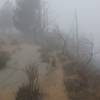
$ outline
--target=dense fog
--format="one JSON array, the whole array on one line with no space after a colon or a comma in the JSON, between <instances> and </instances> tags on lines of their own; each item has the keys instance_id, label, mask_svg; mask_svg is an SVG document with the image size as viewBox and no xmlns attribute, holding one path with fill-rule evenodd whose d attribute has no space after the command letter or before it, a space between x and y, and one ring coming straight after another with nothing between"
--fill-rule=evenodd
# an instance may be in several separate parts
<instances>
[{"instance_id":1,"label":"dense fog","mask_svg":"<svg viewBox=\"0 0 100 100\"><path fill-rule=\"evenodd\" d=\"M100 61L100 43L99 45L100 39L100 15L99 11L100 1L98 0L0 0L0 100L99 100L100 98Z\"/></svg>"}]
</instances>

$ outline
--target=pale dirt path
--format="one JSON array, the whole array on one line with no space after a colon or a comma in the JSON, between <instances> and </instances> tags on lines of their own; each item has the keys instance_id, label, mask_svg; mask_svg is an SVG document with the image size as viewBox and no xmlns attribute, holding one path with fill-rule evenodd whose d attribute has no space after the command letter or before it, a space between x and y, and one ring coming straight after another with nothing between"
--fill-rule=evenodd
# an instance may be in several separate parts
<instances>
[{"instance_id":1,"label":"pale dirt path","mask_svg":"<svg viewBox=\"0 0 100 100\"><path fill-rule=\"evenodd\" d=\"M63 71L61 64L58 63L57 65L57 69L50 74L46 80L42 83L43 87L43 90L45 95L44 100L68 100L67 94L65 90L64 83L63 84L64 80Z\"/></svg>"},{"instance_id":2,"label":"pale dirt path","mask_svg":"<svg viewBox=\"0 0 100 100\"><path fill-rule=\"evenodd\" d=\"M39 62L39 54L38 49L39 47L35 45L24 44L20 44L20 49L15 52L17 53L14 53L12 57L10 63L9 61L8 67L4 70L0 72L0 88L4 87L3 88L14 86L12 87L16 87L18 86L22 83L26 81L26 77L25 79L26 75L24 71L23 73L20 69L24 69L30 64L34 62Z\"/></svg>"},{"instance_id":3,"label":"pale dirt path","mask_svg":"<svg viewBox=\"0 0 100 100\"><path fill-rule=\"evenodd\" d=\"M9 64L10 67L13 67L11 68L12 69L8 68L0 72L0 100L16 100L14 99L15 95L15 91L17 90L14 90L20 86L20 85L26 81L26 77L25 73L19 70L16 70L16 68L19 69L25 69L25 67L29 64L33 62L35 62L39 61L39 54L38 49L39 47L35 45L25 44L20 44L20 48L17 50L15 54L13 54L12 59ZM12 68L14 67L15 69Z\"/></svg>"}]
</instances>

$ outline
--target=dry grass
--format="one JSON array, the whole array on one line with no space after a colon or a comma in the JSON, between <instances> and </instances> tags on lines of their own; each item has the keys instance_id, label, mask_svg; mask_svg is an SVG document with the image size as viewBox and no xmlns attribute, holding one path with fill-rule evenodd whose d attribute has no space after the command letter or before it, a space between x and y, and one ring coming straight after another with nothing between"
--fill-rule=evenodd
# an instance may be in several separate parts
<instances>
[{"instance_id":1,"label":"dry grass","mask_svg":"<svg viewBox=\"0 0 100 100\"><path fill-rule=\"evenodd\" d=\"M0 92L0 100L15 100L15 90L10 88L5 88L7 89L1 89Z\"/></svg>"},{"instance_id":2,"label":"dry grass","mask_svg":"<svg viewBox=\"0 0 100 100\"><path fill-rule=\"evenodd\" d=\"M100 74L97 74L97 72L94 67L93 69L91 68L95 66L91 65L92 66L86 66L80 65L82 66L77 66L77 65L73 63L73 65L71 62L71 64L64 66L64 81L66 89L67 92L70 99L75 100L100 100L100 93L99 95L100 91Z\"/></svg>"}]
</instances>

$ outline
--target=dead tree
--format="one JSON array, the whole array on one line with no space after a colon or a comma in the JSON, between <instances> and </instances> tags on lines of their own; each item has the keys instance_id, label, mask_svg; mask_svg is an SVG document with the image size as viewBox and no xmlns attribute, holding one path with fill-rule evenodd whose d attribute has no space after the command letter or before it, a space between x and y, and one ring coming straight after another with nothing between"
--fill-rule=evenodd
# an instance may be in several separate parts
<instances>
[{"instance_id":1,"label":"dead tree","mask_svg":"<svg viewBox=\"0 0 100 100\"><path fill-rule=\"evenodd\" d=\"M64 55L66 55L67 49L67 41L64 37L61 31L60 30L59 26L56 25L53 31L54 33L58 35L57 38L58 36L58 41L61 40L62 42L62 46L61 53Z\"/></svg>"},{"instance_id":2,"label":"dead tree","mask_svg":"<svg viewBox=\"0 0 100 100\"><path fill-rule=\"evenodd\" d=\"M77 63L80 67L80 65L84 65L85 66L89 65L93 58L95 54L94 53L94 43L93 42L88 40L87 43L88 41L87 45L89 49L90 50L86 52L88 52L88 56L86 55L85 54L86 58L84 61L80 62L82 61L80 61L82 57L80 54L80 60L79 59ZM84 46L84 48L85 48L85 47ZM79 62L79 63L78 64L78 62Z\"/></svg>"}]
</instances>

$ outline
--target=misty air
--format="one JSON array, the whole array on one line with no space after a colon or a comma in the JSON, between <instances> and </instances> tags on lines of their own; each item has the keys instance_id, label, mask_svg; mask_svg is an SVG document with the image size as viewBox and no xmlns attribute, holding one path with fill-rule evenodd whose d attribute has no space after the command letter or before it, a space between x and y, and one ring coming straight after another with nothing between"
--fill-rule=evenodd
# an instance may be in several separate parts
<instances>
[{"instance_id":1,"label":"misty air","mask_svg":"<svg viewBox=\"0 0 100 100\"><path fill-rule=\"evenodd\" d=\"M100 15L99 11L100 7L100 0L0 0L0 100L100 100L100 42Z\"/></svg>"}]
</instances>

